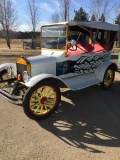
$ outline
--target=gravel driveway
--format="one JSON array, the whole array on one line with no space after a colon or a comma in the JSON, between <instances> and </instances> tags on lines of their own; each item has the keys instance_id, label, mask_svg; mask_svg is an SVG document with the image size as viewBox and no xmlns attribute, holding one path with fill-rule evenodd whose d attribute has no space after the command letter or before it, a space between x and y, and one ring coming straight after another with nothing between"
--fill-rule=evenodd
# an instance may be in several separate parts
<instances>
[{"instance_id":1,"label":"gravel driveway","mask_svg":"<svg viewBox=\"0 0 120 160\"><path fill-rule=\"evenodd\" d=\"M24 114L23 110L22 105L15 105L8 102L0 96L0 156L0 160L119 160L120 158L120 74L116 72L115 78L115 82L110 90L106 91L101 89L100 85L96 85L76 92L70 91L66 91L62 92L62 100L60 105L57 111L54 115L49 118L45 120L36 122L30 119Z\"/></svg>"}]
</instances>

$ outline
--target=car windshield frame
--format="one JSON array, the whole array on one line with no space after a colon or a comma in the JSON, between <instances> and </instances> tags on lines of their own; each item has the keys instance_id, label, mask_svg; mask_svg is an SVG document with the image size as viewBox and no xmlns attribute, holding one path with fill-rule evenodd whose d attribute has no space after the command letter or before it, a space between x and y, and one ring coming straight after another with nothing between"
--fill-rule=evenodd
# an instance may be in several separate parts
<instances>
[{"instance_id":1,"label":"car windshield frame","mask_svg":"<svg viewBox=\"0 0 120 160\"><path fill-rule=\"evenodd\" d=\"M67 26L65 25L50 25L46 26L42 26L41 31L41 49L45 49L60 50L66 50L67 34Z\"/></svg>"}]
</instances>

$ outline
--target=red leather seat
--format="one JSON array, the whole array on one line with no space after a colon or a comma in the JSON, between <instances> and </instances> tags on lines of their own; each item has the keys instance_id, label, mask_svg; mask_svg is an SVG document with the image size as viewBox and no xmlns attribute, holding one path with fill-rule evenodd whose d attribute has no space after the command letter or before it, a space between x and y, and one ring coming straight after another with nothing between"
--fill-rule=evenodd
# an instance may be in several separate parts
<instances>
[{"instance_id":1,"label":"red leather seat","mask_svg":"<svg viewBox=\"0 0 120 160\"><path fill-rule=\"evenodd\" d=\"M94 50L93 48L93 52L98 53L104 52L108 50L111 48L108 49L108 46L105 44L93 44Z\"/></svg>"},{"instance_id":2,"label":"red leather seat","mask_svg":"<svg viewBox=\"0 0 120 160\"><path fill-rule=\"evenodd\" d=\"M86 53L91 52L92 48L92 45L90 44L77 44L77 47L75 46L74 45L72 49L72 46L69 50L68 48L68 56L73 56ZM70 51L70 49L71 49L71 50Z\"/></svg>"}]
</instances>

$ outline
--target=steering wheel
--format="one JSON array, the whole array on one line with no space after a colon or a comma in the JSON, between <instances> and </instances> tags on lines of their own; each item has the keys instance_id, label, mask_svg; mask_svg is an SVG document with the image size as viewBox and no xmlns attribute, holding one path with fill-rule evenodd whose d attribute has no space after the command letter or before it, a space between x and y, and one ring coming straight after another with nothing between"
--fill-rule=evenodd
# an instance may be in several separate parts
<instances>
[{"instance_id":1,"label":"steering wheel","mask_svg":"<svg viewBox=\"0 0 120 160\"><path fill-rule=\"evenodd\" d=\"M77 49L77 45L74 45L74 46L70 44L68 48L68 49L72 51L76 51Z\"/></svg>"},{"instance_id":2,"label":"steering wheel","mask_svg":"<svg viewBox=\"0 0 120 160\"><path fill-rule=\"evenodd\" d=\"M72 40L68 43L68 49L72 51L76 51L77 49L76 41L74 39Z\"/></svg>"},{"instance_id":3,"label":"steering wheel","mask_svg":"<svg viewBox=\"0 0 120 160\"><path fill-rule=\"evenodd\" d=\"M76 41L74 40L73 40L69 43L67 44L69 44L68 49L72 51L76 51L77 49L78 48L83 51L85 50L83 48L78 46Z\"/></svg>"}]
</instances>

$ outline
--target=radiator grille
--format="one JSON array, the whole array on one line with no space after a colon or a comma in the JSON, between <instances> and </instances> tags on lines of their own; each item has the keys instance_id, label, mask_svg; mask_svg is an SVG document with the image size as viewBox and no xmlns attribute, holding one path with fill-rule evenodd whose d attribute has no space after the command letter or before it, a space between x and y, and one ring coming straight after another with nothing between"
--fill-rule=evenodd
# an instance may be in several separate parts
<instances>
[{"instance_id":1,"label":"radiator grille","mask_svg":"<svg viewBox=\"0 0 120 160\"><path fill-rule=\"evenodd\" d=\"M22 77L22 73L25 71L27 71L27 65L17 63L17 76L19 73Z\"/></svg>"}]
</instances>

